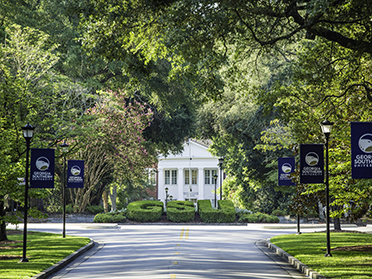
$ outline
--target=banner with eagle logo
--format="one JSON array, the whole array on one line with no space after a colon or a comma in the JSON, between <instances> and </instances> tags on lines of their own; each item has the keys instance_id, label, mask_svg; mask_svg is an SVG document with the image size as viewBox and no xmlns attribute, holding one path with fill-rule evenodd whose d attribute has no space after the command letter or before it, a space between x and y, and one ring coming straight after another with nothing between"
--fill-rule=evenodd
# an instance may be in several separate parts
<instances>
[{"instance_id":1,"label":"banner with eagle logo","mask_svg":"<svg viewBox=\"0 0 372 279\"><path fill-rule=\"evenodd\" d=\"M68 161L67 180L67 188L84 188L84 161L82 160L70 160Z\"/></svg>"},{"instance_id":2,"label":"banner with eagle logo","mask_svg":"<svg viewBox=\"0 0 372 279\"><path fill-rule=\"evenodd\" d=\"M43 149L31 148L31 171L30 188L54 188L55 163L55 149Z\"/></svg>"},{"instance_id":3,"label":"banner with eagle logo","mask_svg":"<svg viewBox=\"0 0 372 279\"><path fill-rule=\"evenodd\" d=\"M293 157L280 157L282 158L278 158L278 185L281 186L291 186L295 185L295 181L294 183L290 175L295 171L295 158Z\"/></svg>"},{"instance_id":4,"label":"banner with eagle logo","mask_svg":"<svg viewBox=\"0 0 372 279\"><path fill-rule=\"evenodd\" d=\"M352 172L352 178L357 179L367 179L372 178L372 122L351 122L351 150Z\"/></svg>"},{"instance_id":5,"label":"banner with eagle logo","mask_svg":"<svg viewBox=\"0 0 372 279\"><path fill-rule=\"evenodd\" d=\"M309 184L317 184L324 183L324 144L300 144L300 183Z\"/></svg>"}]
</instances>

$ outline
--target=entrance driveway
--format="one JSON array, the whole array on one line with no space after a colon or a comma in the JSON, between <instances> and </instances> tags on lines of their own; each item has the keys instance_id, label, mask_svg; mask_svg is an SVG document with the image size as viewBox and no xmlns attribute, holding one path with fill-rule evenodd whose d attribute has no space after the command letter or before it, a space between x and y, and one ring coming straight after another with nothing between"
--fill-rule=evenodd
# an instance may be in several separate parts
<instances>
[{"instance_id":1,"label":"entrance driveway","mask_svg":"<svg viewBox=\"0 0 372 279\"><path fill-rule=\"evenodd\" d=\"M90 237L96 242L94 247L63 269L49 277L53 279L77 278L81 279L104 278L137 278L164 278L195 278L199 279L208 278L245 278L256 279L263 278L268 279L281 278L308 278L295 270L265 247L260 240L269 238L279 234L296 233L296 228L284 229L280 228L268 229L258 225L241 226L147 225L124 225L120 226L104 224L66 224L66 234ZM61 224L45 223L47 224L28 224L28 230L61 233Z\"/></svg>"}]
</instances>

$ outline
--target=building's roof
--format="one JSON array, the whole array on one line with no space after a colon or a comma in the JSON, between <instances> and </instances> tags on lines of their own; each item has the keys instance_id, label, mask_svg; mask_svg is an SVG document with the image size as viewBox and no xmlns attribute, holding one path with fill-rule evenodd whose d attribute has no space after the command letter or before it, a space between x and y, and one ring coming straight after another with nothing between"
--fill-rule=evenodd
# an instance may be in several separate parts
<instances>
[{"instance_id":1,"label":"building's roof","mask_svg":"<svg viewBox=\"0 0 372 279\"><path fill-rule=\"evenodd\" d=\"M201 145L207 148L212 144L212 141L209 139L192 139L190 140Z\"/></svg>"}]
</instances>

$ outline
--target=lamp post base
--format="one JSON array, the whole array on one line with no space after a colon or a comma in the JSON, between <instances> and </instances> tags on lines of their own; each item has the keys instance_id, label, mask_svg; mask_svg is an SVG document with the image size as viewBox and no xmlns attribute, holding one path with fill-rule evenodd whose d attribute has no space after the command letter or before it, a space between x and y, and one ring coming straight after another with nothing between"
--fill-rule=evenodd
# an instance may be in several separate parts
<instances>
[{"instance_id":1,"label":"lamp post base","mask_svg":"<svg viewBox=\"0 0 372 279\"><path fill-rule=\"evenodd\" d=\"M22 258L19 262L28 262L30 261L26 258Z\"/></svg>"},{"instance_id":2,"label":"lamp post base","mask_svg":"<svg viewBox=\"0 0 372 279\"><path fill-rule=\"evenodd\" d=\"M323 256L327 257L331 257L333 256L329 253L327 253Z\"/></svg>"}]
</instances>

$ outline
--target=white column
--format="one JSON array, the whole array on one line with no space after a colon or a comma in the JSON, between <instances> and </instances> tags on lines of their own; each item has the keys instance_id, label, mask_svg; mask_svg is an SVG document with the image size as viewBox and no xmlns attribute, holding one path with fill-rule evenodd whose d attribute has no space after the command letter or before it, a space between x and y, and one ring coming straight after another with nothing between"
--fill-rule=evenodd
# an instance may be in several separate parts
<instances>
[{"instance_id":1,"label":"white column","mask_svg":"<svg viewBox=\"0 0 372 279\"><path fill-rule=\"evenodd\" d=\"M204 169L202 168L198 168L198 195L197 199L204 199Z\"/></svg>"},{"instance_id":2,"label":"white column","mask_svg":"<svg viewBox=\"0 0 372 279\"><path fill-rule=\"evenodd\" d=\"M184 169L182 168L178 168L179 177L178 184L177 196L177 200L184 200L183 192L184 180Z\"/></svg>"}]
</instances>

